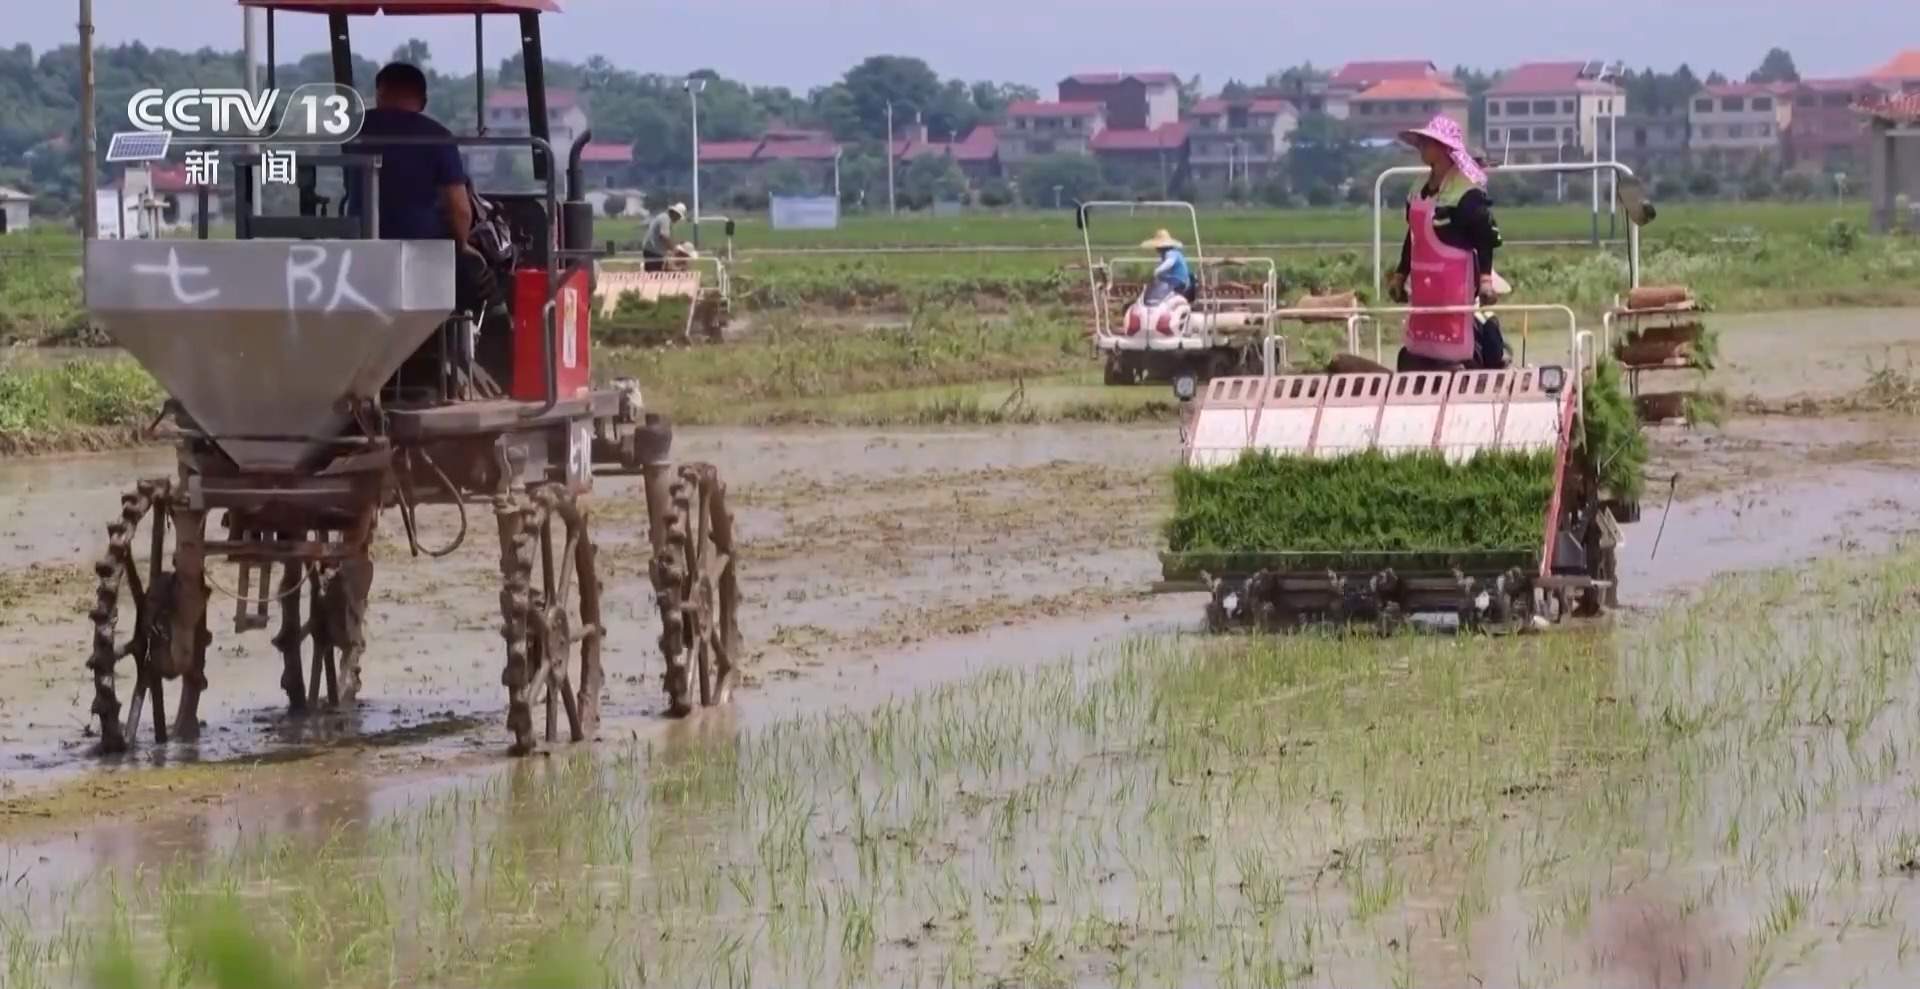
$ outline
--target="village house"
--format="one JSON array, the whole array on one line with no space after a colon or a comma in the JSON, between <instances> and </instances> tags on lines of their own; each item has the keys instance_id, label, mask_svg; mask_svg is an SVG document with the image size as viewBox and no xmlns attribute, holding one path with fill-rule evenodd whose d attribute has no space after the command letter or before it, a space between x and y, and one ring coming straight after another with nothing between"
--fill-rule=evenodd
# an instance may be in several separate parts
<instances>
[{"instance_id":1,"label":"village house","mask_svg":"<svg viewBox=\"0 0 1920 989\"><path fill-rule=\"evenodd\" d=\"M1430 78L1404 78L1381 81L1349 98L1350 113L1347 119L1349 131L1357 140L1385 143L1397 140L1399 133L1424 126L1435 117L1443 115L1457 121L1465 131L1469 122L1470 101L1465 92L1449 84Z\"/></svg>"},{"instance_id":2,"label":"village house","mask_svg":"<svg viewBox=\"0 0 1920 989\"><path fill-rule=\"evenodd\" d=\"M1197 101L1188 113L1189 161L1193 180L1199 184L1222 188L1234 180L1260 182L1279 170L1290 147L1290 139L1298 124L1300 114L1291 102L1281 99L1252 97L1235 99L1218 97Z\"/></svg>"},{"instance_id":3,"label":"village house","mask_svg":"<svg viewBox=\"0 0 1920 989\"><path fill-rule=\"evenodd\" d=\"M1032 159L1057 154L1090 154L1093 136L1106 128L1105 105L1089 101L1062 102L1022 101L1008 106L1006 127L999 134L1000 158L1009 165L1016 165Z\"/></svg>"},{"instance_id":4,"label":"village house","mask_svg":"<svg viewBox=\"0 0 1920 989\"><path fill-rule=\"evenodd\" d=\"M1451 86L1454 81L1443 75L1433 62L1427 60L1352 61L1340 68L1326 83L1319 109L1335 119L1349 119L1352 115L1351 100L1367 90L1386 82L1407 81L1429 81Z\"/></svg>"},{"instance_id":5,"label":"village house","mask_svg":"<svg viewBox=\"0 0 1920 989\"><path fill-rule=\"evenodd\" d=\"M1690 101L1690 146L1696 162L1716 171L1781 161L1786 133L1791 123L1795 92L1790 84L1741 84L1707 85Z\"/></svg>"},{"instance_id":6,"label":"village house","mask_svg":"<svg viewBox=\"0 0 1920 989\"><path fill-rule=\"evenodd\" d=\"M1503 74L1486 95L1485 149L1494 159L1514 163L1550 162L1585 157L1597 146L1608 144L1628 109L1625 90L1601 78L1602 62L1568 62L1526 63Z\"/></svg>"},{"instance_id":7,"label":"village house","mask_svg":"<svg viewBox=\"0 0 1920 989\"><path fill-rule=\"evenodd\" d=\"M1179 78L1171 72L1143 72L1139 73L1082 73L1069 76L1059 82L1057 98L1060 103L1098 103L1104 108L1105 126L1126 130L1151 130L1179 121Z\"/></svg>"}]
</instances>

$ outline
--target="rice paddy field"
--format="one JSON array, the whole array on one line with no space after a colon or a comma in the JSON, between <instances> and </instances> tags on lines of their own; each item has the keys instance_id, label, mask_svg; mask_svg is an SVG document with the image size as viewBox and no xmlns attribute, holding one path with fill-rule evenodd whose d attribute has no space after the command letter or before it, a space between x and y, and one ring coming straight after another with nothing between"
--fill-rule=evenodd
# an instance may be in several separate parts
<instances>
[{"instance_id":1,"label":"rice paddy field","mask_svg":"<svg viewBox=\"0 0 1920 989\"><path fill-rule=\"evenodd\" d=\"M630 311L605 324L595 373L633 376L678 426L674 458L720 467L736 521L747 663L733 704L668 719L641 479L600 475L592 491L608 671L599 737L521 760L504 757L498 547L449 508L420 509L421 558L393 523L377 535L363 704L352 710L288 715L269 634L239 634L216 598L202 734L103 759L94 749L87 651L97 558L130 483L174 472L173 454L142 439L159 396L145 374L76 321L67 241L41 232L1 250L0 414L0 985L7 989L938 986L1888 987L1920 983L1920 377L1914 370L1920 252L1910 240L1860 237L1832 207L1677 204L1647 238L1649 280L1692 283L1715 305L1713 371L1676 380L1714 395L1721 422L1636 430L1625 395L1589 415L1582 441L1643 504L1619 551L1622 609L1539 636L1311 628L1287 635L1204 635L1204 595L1151 593L1168 546L1348 544L1356 528L1398 545L1537 543L1542 462L1341 462L1319 477L1263 460L1207 475L1180 470L1179 406L1166 387L1104 387L1088 343L1069 217L866 218L803 240L742 222L736 323L722 344L662 343L677 314ZM1370 274L1357 210L1203 216L1221 244L1268 245L1290 287L1358 287ZM1501 268L1525 292L1597 312L1625 278L1618 245L1516 248ZM1584 212L1504 210L1509 239L1580 239ZM1520 320L1506 333L1525 363L1565 361L1567 330ZM1338 331L1299 330L1288 353L1307 366L1332 352ZM1312 497L1329 482L1378 510L1345 516Z\"/></svg>"},{"instance_id":2,"label":"rice paddy field","mask_svg":"<svg viewBox=\"0 0 1920 989\"><path fill-rule=\"evenodd\" d=\"M1893 553L1730 578L1623 627L1562 636L1499 639L1319 635L1219 642L1157 635L1042 667L991 672L860 709L785 719L749 731L707 730L527 764L277 821L272 814L192 836L171 854L55 882L14 860L0 926L10 986L64 984L73 965L102 985L1416 985L1896 985L1915 963L1920 735L1920 614L1911 601L1920 552Z\"/></svg>"}]
</instances>

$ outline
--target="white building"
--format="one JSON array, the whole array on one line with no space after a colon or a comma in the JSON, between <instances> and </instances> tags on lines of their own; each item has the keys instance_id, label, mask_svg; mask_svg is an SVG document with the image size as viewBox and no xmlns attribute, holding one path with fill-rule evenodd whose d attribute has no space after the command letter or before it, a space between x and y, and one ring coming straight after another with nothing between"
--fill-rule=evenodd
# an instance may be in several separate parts
<instances>
[{"instance_id":1,"label":"white building","mask_svg":"<svg viewBox=\"0 0 1920 989\"><path fill-rule=\"evenodd\" d=\"M30 224L30 206L32 197L16 189L0 185L0 235L28 230Z\"/></svg>"},{"instance_id":2,"label":"white building","mask_svg":"<svg viewBox=\"0 0 1920 989\"><path fill-rule=\"evenodd\" d=\"M1599 79L1604 63L1596 62L1526 63L1506 73L1487 92L1485 148L1494 159L1516 163L1545 162L1589 156L1595 147L1603 144L1617 123L1613 119L1629 112L1624 89Z\"/></svg>"},{"instance_id":3,"label":"white building","mask_svg":"<svg viewBox=\"0 0 1920 989\"><path fill-rule=\"evenodd\" d=\"M1749 163L1759 159L1779 159L1793 114L1793 87L1768 84L1707 85L1691 102L1689 115L1691 147L1695 155L1713 167L1722 164Z\"/></svg>"},{"instance_id":4,"label":"white building","mask_svg":"<svg viewBox=\"0 0 1920 989\"><path fill-rule=\"evenodd\" d=\"M1016 164L1035 158L1058 154L1090 154L1092 138L1107 127L1104 104L1096 102L1054 102L1023 101L1014 103L1007 109L1007 124L1000 134L1000 149L1003 160L1010 164Z\"/></svg>"},{"instance_id":5,"label":"white building","mask_svg":"<svg viewBox=\"0 0 1920 989\"><path fill-rule=\"evenodd\" d=\"M1299 113L1292 103L1281 99L1248 97L1241 99L1217 97L1195 102L1189 113L1190 166L1196 181L1225 183L1229 178L1255 181L1267 178L1277 170L1290 149L1290 139L1298 125Z\"/></svg>"},{"instance_id":6,"label":"white building","mask_svg":"<svg viewBox=\"0 0 1920 989\"><path fill-rule=\"evenodd\" d=\"M558 167L564 168L568 154L578 136L589 129L590 121L579 92L569 89L548 89L547 94L549 141L555 153ZM507 88L488 93L486 113L486 127L489 136L517 136L530 134L527 94L522 90ZM502 158L524 162L530 161L530 152L489 153L486 149L466 153L469 170L478 176L491 176Z\"/></svg>"}]
</instances>

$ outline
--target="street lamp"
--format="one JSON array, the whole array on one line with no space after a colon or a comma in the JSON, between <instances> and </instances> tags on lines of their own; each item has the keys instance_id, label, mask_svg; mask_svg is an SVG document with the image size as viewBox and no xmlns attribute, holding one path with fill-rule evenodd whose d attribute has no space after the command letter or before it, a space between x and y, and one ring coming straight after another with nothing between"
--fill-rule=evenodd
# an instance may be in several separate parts
<instances>
[{"instance_id":1,"label":"street lamp","mask_svg":"<svg viewBox=\"0 0 1920 989\"><path fill-rule=\"evenodd\" d=\"M707 80L703 78L683 80L683 88L689 94L691 111L692 173L692 238L695 248L699 247L700 229L700 153L698 95L706 88Z\"/></svg>"}]
</instances>

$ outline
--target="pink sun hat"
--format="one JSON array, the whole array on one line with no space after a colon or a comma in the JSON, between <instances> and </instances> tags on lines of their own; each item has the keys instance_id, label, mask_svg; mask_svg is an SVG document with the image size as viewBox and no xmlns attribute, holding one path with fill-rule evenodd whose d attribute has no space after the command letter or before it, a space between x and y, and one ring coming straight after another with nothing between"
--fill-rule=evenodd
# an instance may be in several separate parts
<instances>
[{"instance_id":1,"label":"pink sun hat","mask_svg":"<svg viewBox=\"0 0 1920 989\"><path fill-rule=\"evenodd\" d=\"M1421 139L1431 140L1447 148L1455 168L1476 186L1485 186L1488 179L1486 172L1467 149L1464 129L1460 123L1446 115L1437 115L1422 128L1404 131L1399 134L1400 140L1417 149Z\"/></svg>"}]
</instances>

